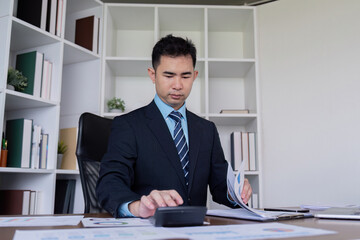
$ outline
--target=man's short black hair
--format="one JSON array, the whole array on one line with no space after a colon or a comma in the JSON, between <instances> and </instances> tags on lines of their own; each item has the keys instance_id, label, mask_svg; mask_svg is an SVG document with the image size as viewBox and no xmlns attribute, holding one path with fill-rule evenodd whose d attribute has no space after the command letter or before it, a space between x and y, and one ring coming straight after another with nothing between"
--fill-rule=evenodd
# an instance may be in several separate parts
<instances>
[{"instance_id":1,"label":"man's short black hair","mask_svg":"<svg viewBox=\"0 0 360 240\"><path fill-rule=\"evenodd\" d=\"M184 39L180 37L175 37L171 34L170 34L165 37L161 38L155 45L153 49L152 56L152 64L154 69L157 70L156 69L159 65L161 56L167 56L174 57L190 55L192 59L193 63L193 67L195 68L196 62L196 50L195 46L192 42L192 41L188 39Z\"/></svg>"}]
</instances>

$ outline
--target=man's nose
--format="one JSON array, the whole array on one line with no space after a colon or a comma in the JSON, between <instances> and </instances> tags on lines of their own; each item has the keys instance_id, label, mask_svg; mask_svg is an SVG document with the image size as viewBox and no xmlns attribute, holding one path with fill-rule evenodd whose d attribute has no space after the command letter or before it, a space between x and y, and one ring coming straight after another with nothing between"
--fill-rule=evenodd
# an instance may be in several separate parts
<instances>
[{"instance_id":1,"label":"man's nose","mask_svg":"<svg viewBox=\"0 0 360 240\"><path fill-rule=\"evenodd\" d=\"M180 77L174 77L173 88L176 89L182 89L182 82Z\"/></svg>"}]
</instances>

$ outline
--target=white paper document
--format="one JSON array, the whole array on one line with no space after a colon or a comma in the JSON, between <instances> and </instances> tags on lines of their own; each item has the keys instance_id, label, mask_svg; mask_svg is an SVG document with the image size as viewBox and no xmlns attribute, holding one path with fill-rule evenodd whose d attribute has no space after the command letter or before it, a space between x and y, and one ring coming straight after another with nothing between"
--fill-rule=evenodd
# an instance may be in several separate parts
<instances>
[{"instance_id":1,"label":"white paper document","mask_svg":"<svg viewBox=\"0 0 360 240\"><path fill-rule=\"evenodd\" d=\"M84 216L30 216L28 217L0 217L0 227L24 227L45 226L75 226L79 224L83 217Z\"/></svg>"},{"instance_id":2,"label":"white paper document","mask_svg":"<svg viewBox=\"0 0 360 240\"><path fill-rule=\"evenodd\" d=\"M306 216L312 216L312 213L294 213L290 212L270 211L264 211L251 208L246 205L243 201L241 197L241 192L243 188L244 184L244 160L241 164L237 174L235 176L231 167L229 163L228 167L227 178L227 183L228 191L231 197L242 209L227 209L223 210L217 209L208 210L207 215L217 216L228 217L251 220L264 221L295 218L300 218Z\"/></svg>"},{"instance_id":3,"label":"white paper document","mask_svg":"<svg viewBox=\"0 0 360 240\"><path fill-rule=\"evenodd\" d=\"M310 236L333 234L333 231L302 227L278 223L261 223L259 224L227 225L217 226L210 226L175 228L139 227L115 228L95 228L43 230L17 230L13 239L14 240L36 240L49 239L53 240L84 239L95 239L99 240L118 239L126 239L130 240L135 239L140 239L144 240L151 239L163 239L182 238L194 240L198 240L243 239L260 239L283 238Z\"/></svg>"},{"instance_id":4,"label":"white paper document","mask_svg":"<svg viewBox=\"0 0 360 240\"><path fill-rule=\"evenodd\" d=\"M333 234L337 232L325 230L312 228L301 227L297 226L278 223L260 223L258 224L252 224L230 225L216 226L198 227L194 227L176 228L171 230L175 232L186 235L186 239L187 238L194 240L200 240L207 239L205 240L234 239L262 239L285 238L295 237L312 236L320 235Z\"/></svg>"},{"instance_id":5,"label":"white paper document","mask_svg":"<svg viewBox=\"0 0 360 240\"><path fill-rule=\"evenodd\" d=\"M142 226L154 226L150 223L149 219L135 218L82 218L82 223L84 227L97 227L95 228L104 227L123 227Z\"/></svg>"},{"instance_id":6,"label":"white paper document","mask_svg":"<svg viewBox=\"0 0 360 240\"><path fill-rule=\"evenodd\" d=\"M42 240L46 239L57 240L82 239L97 239L95 240L124 239L130 240L134 239L138 240L161 239L181 238L185 235L179 233L175 233L169 230L164 228L150 227L128 227L124 228L93 228L71 229L42 230L16 230L13 240Z\"/></svg>"}]
</instances>

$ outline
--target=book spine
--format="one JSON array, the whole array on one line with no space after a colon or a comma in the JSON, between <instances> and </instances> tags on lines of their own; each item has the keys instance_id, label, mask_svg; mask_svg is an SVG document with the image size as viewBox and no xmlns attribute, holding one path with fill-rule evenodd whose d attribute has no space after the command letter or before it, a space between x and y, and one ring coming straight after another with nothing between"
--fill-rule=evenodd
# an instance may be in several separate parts
<instances>
[{"instance_id":1,"label":"book spine","mask_svg":"<svg viewBox=\"0 0 360 240\"><path fill-rule=\"evenodd\" d=\"M49 25L49 31L50 33L55 35L56 33L56 26L57 10L57 0L49 0L49 2L51 5L50 13Z\"/></svg>"},{"instance_id":2,"label":"book spine","mask_svg":"<svg viewBox=\"0 0 360 240\"><path fill-rule=\"evenodd\" d=\"M235 132L231 133L231 164L234 171L240 170L239 169L241 162L241 133L239 132Z\"/></svg>"},{"instance_id":3,"label":"book spine","mask_svg":"<svg viewBox=\"0 0 360 240\"><path fill-rule=\"evenodd\" d=\"M41 97L41 87L43 79L43 70L44 58L44 54L42 53L37 52L36 55L35 73L34 80L34 91L33 95L36 97Z\"/></svg>"},{"instance_id":4,"label":"book spine","mask_svg":"<svg viewBox=\"0 0 360 240\"><path fill-rule=\"evenodd\" d=\"M13 120L8 120L6 124L6 137L8 140L8 152L7 167L16 167L20 168L21 166L21 162L23 150L23 136L24 126L23 119L15 119Z\"/></svg>"},{"instance_id":5,"label":"book spine","mask_svg":"<svg viewBox=\"0 0 360 240\"><path fill-rule=\"evenodd\" d=\"M48 99L52 98L51 97L51 93L52 77L53 63L51 62L49 62L48 71L47 83L46 90L46 94L45 98Z\"/></svg>"},{"instance_id":6,"label":"book spine","mask_svg":"<svg viewBox=\"0 0 360 240\"><path fill-rule=\"evenodd\" d=\"M29 213L30 215L34 215L35 214L36 198L36 191L31 191L30 194L30 204Z\"/></svg>"},{"instance_id":7,"label":"book spine","mask_svg":"<svg viewBox=\"0 0 360 240\"><path fill-rule=\"evenodd\" d=\"M259 206L259 201L258 194L257 193L253 193L251 199L252 197L252 207L254 208L258 208Z\"/></svg>"},{"instance_id":8,"label":"book spine","mask_svg":"<svg viewBox=\"0 0 360 240\"><path fill-rule=\"evenodd\" d=\"M249 138L248 132L242 132L242 162L243 160L245 165L244 169L246 170L249 170Z\"/></svg>"},{"instance_id":9,"label":"book spine","mask_svg":"<svg viewBox=\"0 0 360 240\"><path fill-rule=\"evenodd\" d=\"M41 151L40 164L40 168L42 169L46 169L47 167L48 150L48 134L42 134L41 147Z\"/></svg>"},{"instance_id":10,"label":"book spine","mask_svg":"<svg viewBox=\"0 0 360 240\"><path fill-rule=\"evenodd\" d=\"M23 193L22 211L22 215L29 215L30 207L30 192L29 190L25 190Z\"/></svg>"},{"instance_id":11,"label":"book spine","mask_svg":"<svg viewBox=\"0 0 360 240\"><path fill-rule=\"evenodd\" d=\"M97 53L98 45L98 31L99 25L98 21L99 23L99 18L95 17L94 16L93 31L93 40L92 51L95 53Z\"/></svg>"},{"instance_id":12,"label":"book spine","mask_svg":"<svg viewBox=\"0 0 360 240\"><path fill-rule=\"evenodd\" d=\"M35 26L40 28L41 26L42 6L43 0L30 0L32 1L26 0L18 0L13 2L17 2L16 13L17 18L21 19L22 20Z\"/></svg>"},{"instance_id":13,"label":"book spine","mask_svg":"<svg viewBox=\"0 0 360 240\"><path fill-rule=\"evenodd\" d=\"M63 7L64 3L63 0L58 0L57 9L56 27L56 35L59 37L63 36L62 35L63 13Z\"/></svg>"},{"instance_id":14,"label":"book spine","mask_svg":"<svg viewBox=\"0 0 360 240\"><path fill-rule=\"evenodd\" d=\"M251 171L255 171L256 169L256 136L254 132L249 132L249 170Z\"/></svg>"},{"instance_id":15,"label":"book spine","mask_svg":"<svg viewBox=\"0 0 360 240\"><path fill-rule=\"evenodd\" d=\"M41 29L46 30L47 17L48 5L47 7L48 3L48 0L42 0L41 14L41 18L40 27Z\"/></svg>"},{"instance_id":16,"label":"book spine","mask_svg":"<svg viewBox=\"0 0 360 240\"><path fill-rule=\"evenodd\" d=\"M22 147L23 145L22 151L23 151L21 159L21 167L24 168L30 168L31 166L31 155L32 145L33 121L28 119L24 119L23 142Z\"/></svg>"}]
</instances>

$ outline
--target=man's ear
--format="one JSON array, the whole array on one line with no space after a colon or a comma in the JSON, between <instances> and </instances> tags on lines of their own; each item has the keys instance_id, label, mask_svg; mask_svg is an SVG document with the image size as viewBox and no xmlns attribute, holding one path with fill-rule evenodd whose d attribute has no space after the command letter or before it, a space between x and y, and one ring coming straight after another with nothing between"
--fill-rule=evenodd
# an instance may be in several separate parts
<instances>
[{"instance_id":1,"label":"man's ear","mask_svg":"<svg viewBox=\"0 0 360 240\"><path fill-rule=\"evenodd\" d=\"M198 71L194 71L194 81L196 79L198 75Z\"/></svg>"},{"instance_id":2,"label":"man's ear","mask_svg":"<svg viewBox=\"0 0 360 240\"><path fill-rule=\"evenodd\" d=\"M148 74L153 83L155 84L156 74L154 69L152 68L148 68Z\"/></svg>"}]
</instances>

